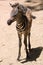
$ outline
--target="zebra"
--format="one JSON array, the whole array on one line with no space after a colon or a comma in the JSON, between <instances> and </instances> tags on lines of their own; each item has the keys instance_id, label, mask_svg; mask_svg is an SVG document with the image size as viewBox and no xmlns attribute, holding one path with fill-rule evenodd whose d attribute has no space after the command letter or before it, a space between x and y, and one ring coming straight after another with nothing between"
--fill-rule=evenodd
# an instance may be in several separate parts
<instances>
[{"instance_id":1,"label":"zebra","mask_svg":"<svg viewBox=\"0 0 43 65\"><path fill-rule=\"evenodd\" d=\"M29 56L28 54L27 43L27 36L28 38L28 43L29 53L31 50L30 37L31 28L32 24L32 18L31 9L29 9L21 4L17 3L13 4L10 3L11 7L13 8L11 12L11 16L9 20L8 18L7 24L10 25L15 21L16 21L16 27L18 35L19 41L19 50L17 60L20 60L21 52L22 40L22 33L24 36L24 42L26 53L26 58L30 57Z\"/></svg>"}]
</instances>

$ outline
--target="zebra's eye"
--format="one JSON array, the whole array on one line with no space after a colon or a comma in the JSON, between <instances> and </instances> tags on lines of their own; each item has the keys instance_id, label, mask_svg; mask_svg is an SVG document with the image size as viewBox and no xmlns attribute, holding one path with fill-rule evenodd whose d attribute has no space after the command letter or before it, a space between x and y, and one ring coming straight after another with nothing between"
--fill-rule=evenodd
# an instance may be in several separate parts
<instances>
[{"instance_id":1,"label":"zebra's eye","mask_svg":"<svg viewBox=\"0 0 43 65\"><path fill-rule=\"evenodd\" d=\"M20 9L19 6L16 8Z\"/></svg>"}]
</instances>

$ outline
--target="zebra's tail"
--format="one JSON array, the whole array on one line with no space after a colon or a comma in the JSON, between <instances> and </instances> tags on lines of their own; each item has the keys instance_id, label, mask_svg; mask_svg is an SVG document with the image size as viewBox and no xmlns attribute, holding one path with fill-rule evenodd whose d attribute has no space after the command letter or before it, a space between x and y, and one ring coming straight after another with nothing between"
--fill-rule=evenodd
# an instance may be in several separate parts
<instances>
[{"instance_id":1,"label":"zebra's tail","mask_svg":"<svg viewBox=\"0 0 43 65\"><path fill-rule=\"evenodd\" d=\"M32 14L32 18L35 19L36 17L37 16L33 16Z\"/></svg>"}]
</instances>

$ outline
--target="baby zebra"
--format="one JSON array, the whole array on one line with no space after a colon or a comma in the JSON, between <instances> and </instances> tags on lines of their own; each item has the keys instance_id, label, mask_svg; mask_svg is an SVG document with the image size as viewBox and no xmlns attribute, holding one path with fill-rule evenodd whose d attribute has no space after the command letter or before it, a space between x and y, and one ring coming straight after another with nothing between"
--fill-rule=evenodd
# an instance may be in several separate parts
<instances>
[{"instance_id":1,"label":"baby zebra","mask_svg":"<svg viewBox=\"0 0 43 65\"><path fill-rule=\"evenodd\" d=\"M19 51L17 60L20 60L21 52L21 47L22 43L21 38L22 40L22 33L24 36L24 41L26 53L26 58L28 58L28 54L27 45L27 36L28 38L28 42L29 52L31 50L30 39L30 32L31 28L32 20L31 10L22 5L18 3L14 3L16 4L11 5L13 4L10 4L12 8L13 8L11 12L11 16L9 20L7 22L8 25L12 25L10 24L13 23L15 20L16 22L16 28L18 33L19 43Z\"/></svg>"}]
</instances>

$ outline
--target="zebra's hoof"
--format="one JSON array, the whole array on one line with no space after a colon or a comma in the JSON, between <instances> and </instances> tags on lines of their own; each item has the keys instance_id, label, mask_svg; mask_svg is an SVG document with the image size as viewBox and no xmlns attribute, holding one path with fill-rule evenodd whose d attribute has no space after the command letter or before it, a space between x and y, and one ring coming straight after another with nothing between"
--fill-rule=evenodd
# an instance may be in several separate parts
<instances>
[{"instance_id":1,"label":"zebra's hoof","mask_svg":"<svg viewBox=\"0 0 43 65\"><path fill-rule=\"evenodd\" d=\"M18 59L17 57L17 61L20 61L19 57Z\"/></svg>"}]
</instances>

